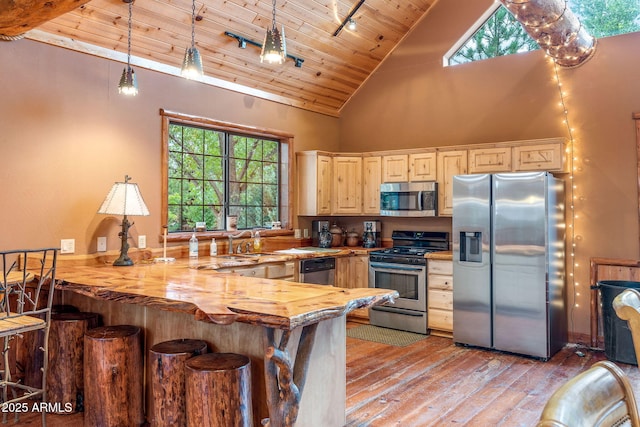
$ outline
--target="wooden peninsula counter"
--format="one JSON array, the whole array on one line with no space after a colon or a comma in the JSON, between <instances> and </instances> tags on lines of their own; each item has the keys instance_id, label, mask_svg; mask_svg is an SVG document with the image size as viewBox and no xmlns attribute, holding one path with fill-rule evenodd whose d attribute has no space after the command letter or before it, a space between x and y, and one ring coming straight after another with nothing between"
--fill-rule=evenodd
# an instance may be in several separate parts
<instances>
[{"instance_id":1,"label":"wooden peninsula counter","mask_svg":"<svg viewBox=\"0 0 640 427\"><path fill-rule=\"evenodd\" d=\"M251 357L252 389L254 425L258 426L268 417L270 427L296 425L310 427L336 427L345 425L346 391L346 314L354 309L372 306L391 300L397 296L396 291L364 288L345 289L335 287L247 277L218 272L209 265L190 265L188 259L166 264L141 263L131 267L114 267L110 265L72 266L59 263L57 268L58 290L57 300L62 304L71 304L84 311L99 313L105 325L129 324L141 327L144 331L145 355L155 343L181 338L200 339L208 342L210 351L239 353ZM147 384L146 396L151 396Z\"/></svg>"}]
</instances>

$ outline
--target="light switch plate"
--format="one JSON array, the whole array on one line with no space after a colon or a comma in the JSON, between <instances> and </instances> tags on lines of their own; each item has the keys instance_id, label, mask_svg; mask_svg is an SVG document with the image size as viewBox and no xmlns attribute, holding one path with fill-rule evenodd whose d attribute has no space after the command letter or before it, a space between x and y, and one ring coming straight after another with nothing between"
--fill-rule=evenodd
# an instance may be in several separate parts
<instances>
[{"instance_id":1,"label":"light switch plate","mask_svg":"<svg viewBox=\"0 0 640 427\"><path fill-rule=\"evenodd\" d=\"M143 249L146 248L146 235L139 235L138 238L138 247L139 249Z\"/></svg>"},{"instance_id":2,"label":"light switch plate","mask_svg":"<svg viewBox=\"0 0 640 427\"><path fill-rule=\"evenodd\" d=\"M98 237L97 240L97 252L106 252L107 248L107 237Z\"/></svg>"},{"instance_id":3,"label":"light switch plate","mask_svg":"<svg viewBox=\"0 0 640 427\"><path fill-rule=\"evenodd\" d=\"M75 252L75 239L61 239L60 252L62 254L70 254Z\"/></svg>"}]
</instances>

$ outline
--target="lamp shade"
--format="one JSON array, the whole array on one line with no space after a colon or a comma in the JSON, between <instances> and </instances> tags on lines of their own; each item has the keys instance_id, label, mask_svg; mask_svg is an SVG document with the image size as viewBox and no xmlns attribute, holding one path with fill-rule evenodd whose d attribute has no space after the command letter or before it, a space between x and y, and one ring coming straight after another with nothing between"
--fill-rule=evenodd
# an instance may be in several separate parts
<instances>
[{"instance_id":1,"label":"lamp shade","mask_svg":"<svg viewBox=\"0 0 640 427\"><path fill-rule=\"evenodd\" d=\"M124 182L115 182L98 211L99 214L125 215L140 216L149 216L149 210L145 204L137 184L127 182L130 178L127 176Z\"/></svg>"},{"instance_id":2,"label":"lamp shade","mask_svg":"<svg viewBox=\"0 0 640 427\"><path fill-rule=\"evenodd\" d=\"M203 76L203 67L201 57L198 49L192 46L192 47L186 49L181 70L181 75L188 79L195 79L199 77Z\"/></svg>"},{"instance_id":3,"label":"lamp shade","mask_svg":"<svg viewBox=\"0 0 640 427\"><path fill-rule=\"evenodd\" d=\"M286 45L284 33L284 27L282 27L282 32L278 31L277 27L273 24L273 28L267 30L260 57L261 62L266 62L274 64L281 64L285 61L286 55Z\"/></svg>"}]
</instances>

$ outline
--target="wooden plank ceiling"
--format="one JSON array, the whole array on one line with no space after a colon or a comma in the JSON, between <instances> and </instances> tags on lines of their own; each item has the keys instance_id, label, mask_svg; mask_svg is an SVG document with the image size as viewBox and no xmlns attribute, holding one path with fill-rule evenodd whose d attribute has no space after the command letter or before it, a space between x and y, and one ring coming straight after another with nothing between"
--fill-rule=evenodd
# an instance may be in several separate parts
<instances>
[{"instance_id":1,"label":"wooden plank ceiling","mask_svg":"<svg viewBox=\"0 0 640 427\"><path fill-rule=\"evenodd\" d=\"M291 59L280 65L260 63L258 47L249 44L242 50L237 40L224 34L226 30L261 44L272 19L272 2L268 0L196 0L196 20L195 38L202 57L206 76L232 83L234 88L300 108L335 116L358 88L437 0L366 0L353 16L358 26L354 32L345 27L336 37L332 35L357 4L359 0L277 0L276 22L285 28L287 53L305 60L302 67L296 67ZM131 56L147 59L146 63L155 63L180 68L186 47L191 44L191 0L134 0ZM35 28L38 37L27 37L89 52L86 44L112 51L127 53L128 4L120 0L92 0Z\"/></svg>"}]
</instances>

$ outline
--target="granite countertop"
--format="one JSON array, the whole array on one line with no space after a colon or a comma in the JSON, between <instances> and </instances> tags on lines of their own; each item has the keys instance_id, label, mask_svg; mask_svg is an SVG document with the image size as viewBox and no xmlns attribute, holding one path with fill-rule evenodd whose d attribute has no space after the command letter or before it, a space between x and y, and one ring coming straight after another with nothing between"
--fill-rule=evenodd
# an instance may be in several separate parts
<instances>
[{"instance_id":1,"label":"granite countertop","mask_svg":"<svg viewBox=\"0 0 640 427\"><path fill-rule=\"evenodd\" d=\"M98 299L148 306L168 310L192 313L199 320L222 324L241 322L288 330L327 319L342 316L355 309L368 307L390 301L398 296L397 291L369 288L346 289L330 286L298 283L280 280L244 277L215 271L215 267L249 266L315 256L312 254L284 254L272 253L258 256L239 256L201 257L195 262L185 259L179 259L171 263L141 263L128 267L115 267L109 264L93 265L67 265L58 263L56 277L60 289L72 291ZM340 248L334 255L348 256L363 248Z\"/></svg>"}]
</instances>

